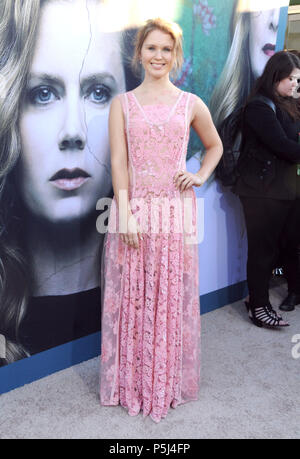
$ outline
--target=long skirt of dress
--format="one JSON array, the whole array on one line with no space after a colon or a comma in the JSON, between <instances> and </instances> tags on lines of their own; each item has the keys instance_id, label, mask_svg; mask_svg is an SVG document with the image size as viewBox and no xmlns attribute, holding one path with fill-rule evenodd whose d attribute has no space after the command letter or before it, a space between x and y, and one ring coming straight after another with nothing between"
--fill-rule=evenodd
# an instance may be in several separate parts
<instances>
[{"instance_id":1,"label":"long skirt of dress","mask_svg":"<svg viewBox=\"0 0 300 459\"><path fill-rule=\"evenodd\" d=\"M105 237L102 264L102 288L103 294L100 387L100 399L102 405L121 405L128 409L129 415L136 415L142 410L144 416L150 415L153 420L158 422L166 416L169 408L198 398L200 370L200 317L198 269L198 245L186 243L182 234L144 234L138 250L122 242L118 233L108 232Z\"/></svg>"}]
</instances>

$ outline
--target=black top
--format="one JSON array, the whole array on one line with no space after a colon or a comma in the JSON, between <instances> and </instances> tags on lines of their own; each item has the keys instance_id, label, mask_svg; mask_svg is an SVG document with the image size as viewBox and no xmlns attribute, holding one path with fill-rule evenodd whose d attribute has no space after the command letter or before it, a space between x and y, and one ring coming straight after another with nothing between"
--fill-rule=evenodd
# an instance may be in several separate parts
<instances>
[{"instance_id":1,"label":"black top","mask_svg":"<svg viewBox=\"0 0 300 459\"><path fill-rule=\"evenodd\" d=\"M100 304L101 302L100 287L89 290L69 295L55 296L31 297L26 309L26 314L20 326L19 337L22 344L30 354L34 354L99 331L100 329Z\"/></svg>"},{"instance_id":2,"label":"black top","mask_svg":"<svg viewBox=\"0 0 300 459\"><path fill-rule=\"evenodd\" d=\"M266 197L275 199L292 200L300 196L300 177L297 173L297 163L300 163L300 145L298 141L298 134L300 130L300 121L294 121L290 115L276 106L276 113L266 104L260 100L253 100L245 107L243 122L243 137L246 142L240 159L239 166L240 177L234 191L241 196L256 197Z\"/></svg>"}]
</instances>

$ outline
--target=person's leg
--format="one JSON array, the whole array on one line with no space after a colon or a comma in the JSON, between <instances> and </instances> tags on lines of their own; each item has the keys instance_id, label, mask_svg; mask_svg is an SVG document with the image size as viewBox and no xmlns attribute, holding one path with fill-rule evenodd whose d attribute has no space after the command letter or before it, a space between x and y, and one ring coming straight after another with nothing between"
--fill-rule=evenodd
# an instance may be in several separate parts
<instances>
[{"instance_id":1,"label":"person's leg","mask_svg":"<svg viewBox=\"0 0 300 459\"><path fill-rule=\"evenodd\" d=\"M248 245L247 276L250 302L258 306L263 306L269 302L269 283L274 262L277 254L280 235L289 211L289 202L262 198L249 198L241 197L244 212L247 231Z\"/></svg>"},{"instance_id":2,"label":"person's leg","mask_svg":"<svg viewBox=\"0 0 300 459\"><path fill-rule=\"evenodd\" d=\"M283 263L284 273L288 283L288 296L285 298L280 306L280 310L289 311L293 310L295 305L300 304L300 199L296 199L290 213L287 218L283 232L283 236L285 241L285 247L283 255L284 265Z\"/></svg>"},{"instance_id":3,"label":"person's leg","mask_svg":"<svg viewBox=\"0 0 300 459\"><path fill-rule=\"evenodd\" d=\"M249 293L249 306L251 310L255 309L260 319L259 323L267 321L269 325L281 325L285 324L272 308L269 301L269 283L275 258L277 254L280 235L281 233L290 208L290 202L263 198L249 198L241 197L244 212L247 231L248 245L247 278ZM266 316L270 316L270 319Z\"/></svg>"},{"instance_id":4,"label":"person's leg","mask_svg":"<svg viewBox=\"0 0 300 459\"><path fill-rule=\"evenodd\" d=\"M287 251L284 257L284 271L287 279L288 285L288 293L294 293L300 295L300 246L295 246L287 247Z\"/></svg>"}]
</instances>

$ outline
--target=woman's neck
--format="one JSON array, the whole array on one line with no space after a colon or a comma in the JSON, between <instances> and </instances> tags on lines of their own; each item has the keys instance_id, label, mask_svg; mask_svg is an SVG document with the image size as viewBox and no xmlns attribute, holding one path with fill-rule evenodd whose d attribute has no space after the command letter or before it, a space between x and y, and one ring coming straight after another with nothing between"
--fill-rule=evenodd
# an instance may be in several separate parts
<instances>
[{"instance_id":1,"label":"woman's neck","mask_svg":"<svg viewBox=\"0 0 300 459\"><path fill-rule=\"evenodd\" d=\"M145 91L146 92L169 92L175 90L173 89L177 89L174 84L170 81L169 76L170 75L167 75L161 78L154 78L149 75L146 74L144 79L143 81L139 87L140 89Z\"/></svg>"},{"instance_id":2,"label":"woman's neck","mask_svg":"<svg viewBox=\"0 0 300 459\"><path fill-rule=\"evenodd\" d=\"M158 79L154 79L149 77L144 79L140 86L139 86L134 90L138 97L142 105L147 104L164 103L169 105L173 105L178 96L178 93L181 91L168 79L164 78Z\"/></svg>"}]
</instances>

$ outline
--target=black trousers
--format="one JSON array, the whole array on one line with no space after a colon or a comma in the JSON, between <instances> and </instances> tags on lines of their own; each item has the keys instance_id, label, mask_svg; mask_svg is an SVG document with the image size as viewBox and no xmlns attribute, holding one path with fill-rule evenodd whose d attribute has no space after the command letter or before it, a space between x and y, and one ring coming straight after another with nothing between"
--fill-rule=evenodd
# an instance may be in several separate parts
<instances>
[{"instance_id":1,"label":"black trousers","mask_svg":"<svg viewBox=\"0 0 300 459\"><path fill-rule=\"evenodd\" d=\"M299 258L300 236L300 198L292 201L263 198L240 197L244 212L247 231L248 245L247 278L250 299L251 305L259 307L268 304L269 300L269 284L272 272L281 249L282 258L285 274L287 278L289 291L300 293L300 275Z\"/></svg>"}]
</instances>

